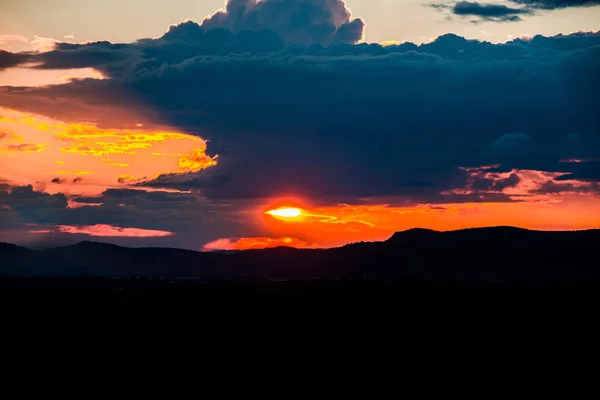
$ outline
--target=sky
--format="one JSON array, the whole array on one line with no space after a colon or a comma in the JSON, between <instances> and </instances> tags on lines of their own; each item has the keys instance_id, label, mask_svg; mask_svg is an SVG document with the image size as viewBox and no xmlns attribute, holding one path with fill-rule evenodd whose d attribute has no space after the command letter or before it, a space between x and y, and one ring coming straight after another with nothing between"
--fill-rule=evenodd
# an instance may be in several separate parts
<instances>
[{"instance_id":1,"label":"sky","mask_svg":"<svg viewBox=\"0 0 600 400\"><path fill-rule=\"evenodd\" d=\"M394 232L417 227L441 230L504 225L543 230L600 229L600 117L596 109L600 87L600 0L418 1L366 0L229 0L178 0L32 1L0 0L0 240L33 247L48 247L90 240L133 246L162 246L201 250L235 250L281 246L324 248L362 241L387 240Z\"/></svg>"}]
</instances>

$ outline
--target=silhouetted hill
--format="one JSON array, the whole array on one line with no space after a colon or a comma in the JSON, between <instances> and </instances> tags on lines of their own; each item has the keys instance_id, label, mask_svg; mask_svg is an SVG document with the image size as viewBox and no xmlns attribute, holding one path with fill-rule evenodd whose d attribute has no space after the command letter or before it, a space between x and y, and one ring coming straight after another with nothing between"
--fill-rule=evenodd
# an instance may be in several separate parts
<instances>
[{"instance_id":1,"label":"silhouetted hill","mask_svg":"<svg viewBox=\"0 0 600 400\"><path fill-rule=\"evenodd\" d=\"M24 247L23 247L8 243L4 243L0 242L0 255L4 256L6 255L19 254L23 254L29 252L30 250Z\"/></svg>"},{"instance_id":2,"label":"silhouetted hill","mask_svg":"<svg viewBox=\"0 0 600 400\"><path fill-rule=\"evenodd\" d=\"M128 248L108 244L89 242L46 250L34 251L8 244L0 244L0 276L65 276L198 278L204 280L340 279L353 278L394 279L441 282L464 281L555 281L600 280L600 268L597 264L597 250L600 244L600 230L564 232L541 232L509 227L494 227L442 232L424 229L413 229L395 234L385 242L357 243L333 249L307 250L284 247L261 250L204 253L170 248Z\"/></svg>"}]
</instances>

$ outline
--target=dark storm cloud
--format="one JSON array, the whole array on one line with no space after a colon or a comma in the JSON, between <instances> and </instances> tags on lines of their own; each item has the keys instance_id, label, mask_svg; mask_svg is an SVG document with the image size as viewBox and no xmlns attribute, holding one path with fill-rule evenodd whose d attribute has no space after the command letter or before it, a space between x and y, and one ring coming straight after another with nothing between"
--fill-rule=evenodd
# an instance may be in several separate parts
<instances>
[{"instance_id":1,"label":"dark storm cloud","mask_svg":"<svg viewBox=\"0 0 600 400\"><path fill-rule=\"evenodd\" d=\"M521 21L521 16L537 14L537 11L544 10L546 11L551 10L575 7L588 7L600 5L600 0L507 0L519 7L511 7L503 4L493 3L482 3L474 1L461 1L453 3L437 3L429 4L432 8L462 17L474 17L477 19L470 21L475 23L483 21L502 22L516 22Z\"/></svg>"},{"instance_id":2,"label":"dark storm cloud","mask_svg":"<svg viewBox=\"0 0 600 400\"><path fill-rule=\"evenodd\" d=\"M201 171L197 173L189 174L168 174L162 175L149 182L138 183L138 186L147 187L152 187L172 189L182 190L197 189L212 189L221 187L229 182L232 179L227 175L223 174L217 169L212 168L210 169Z\"/></svg>"},{"instance_id":3,"label":"dark storm cloud","mask_svg":"<svg viewBox=\"0 0 600 400\"><path fill-rule=\"evenodd\" d=\"M19 186L1 189L0 187L0 207L4 207L18 214L24 221L33 221L43 223L56 223L56 213L66 209L68 202L66 196L62 194L49 195L35 191L32 185L26 186Z\"/></svg>"},{"instance_id":4,"label":"dark storm cloud","mask_svg":"<svg viewBox=\"0 0 600 400\"><path fill-rule=\"evenodd\" d=\"M37 55L35 59L41 63L35 68L46 69L61 69L93 67L112 78L131 76L141 71L158 69L163 65L176 64L199 55L222 56L233 53L255 53L279 51L284 47L284 43L275 32L268 30L251 31L244 30L234 34L227 29L215 28L206 31L194 22L188 21L171 27L162 37L155 39L143 39L130 44L115 44L108 42L96 42L84 44L58 43L55 50Z\"/></svg>"},{"instance_id":5,"label":"dark storm cloud","mask_svg":"<svg viewBox=\"0 0 600 400\"><path fill-rule=\"evenodd\" d=\"M142 60L142 55L137 46L126 44L113 44L109 42L95 42L86 44L56 43L56 49L36 56L36 60L43 62L37 68L50 69L64 69L94 67L109 75L115 75L119 73L128 66L135 65L136 60Z\"/></svg>"},{"instance_id":6,"label":"dark storm cloud","mask_svg":"<svg viewBox=\"0 0 600 400\"><path fill-rule=\"evenodd\" d=\"M288 44L310 44L314 43L327 44L338 42L345 43L355 43L362 39L365 25L361 19L353 19L344 1L340 0L228 0L225 9L217 12L202 22L202 27L206 29L215 28L225 28L235 33L245 30L255 31L262 29L269 29L277 33Z\"/></svg>"},{"instance_id":7,"label":"dark storm cloud","mask_svg":"<svg viewBox=\"0 0 600 400\"><path fill-rule=\"evenodd\" d=\"M521 181L521 179L516 173L512 173L508 178L498 179L489 179L478 177L472 182L471 188L479 191L483 191L502 192L504 189L516 187Z\"/></svg>"},{"instance_id":8,"label":"dark storm cloud","mask_svg":"<svg viewBox=\"0 0 600 400\"><path fill-rule=\"evenodd\" d=\"M465 1L459 1L453 5L441 3L431 4L432 7L439 10L449 10L452 14L463 17L475 17L478 19L472 22L483 21L506 22L516 22L521 20L520 15L529 15L533 13L533 11L527 8L519 8L509 7L502 4L484 3Z\"/></svg>"},{"instance_id":9,"label":"dark storm cloud","mask_svg":"<svg viewBox=\"0 0 600 400\"><path fill-rule=\"evenodd\" d=\"M27 54L13 53L2 50L0 50L0 71L7 68L14 67L27 62L31 60L31 56Z\"/></svg>"},{"instance_id":10,"label":"dark storm cloud","mask_svg":"<svg viewBox=\"0 0 600 400\"><path fill-rule=\"evenodd\" d=\"M23 226L33 226L32 230L48 230L54 233L59 225L82 226L105 224L124 228L159 229L176 232L173 237L165 238L162 244L200 249L201 245L217 237L228 237L236 234L259 236L267 234L261 228L252 226L246 215L239 213L240 208L248 207L248 203L233 202L229 203L206 201L196 195L181 193L172 193L125 189L109 189L99 196L93 197L76 197L71 199L78 207L70 208L66 195L60 194L52 195L35 191L32 186L12 186L0 184L0 229L23 228ZM142 239L139 244L145 243Z\"/></svg>"},{"instance_id":11,"label":"dark storm cloud","mask_svg":"<svg viewBox=\"0 0 600 400\"><path fill-rule=\"evenodd\" d=\"M210 154L219 154L219 165L196 174L160 177L146 186L197 189L210 198L232 199L290 195L345 198L398 196L424 202L444 201L440 193L467 185L467 176L458 167L502 164L501 170L532 169L569 173L575 171L576 166L558 161L569 158L600 158L597 138L600 131L596 97L600 87L600 35L587 33L517 40L503 44L471 41L449 33L421 46L410 43L385 47L377 44L288 46L272 31L233 33L223 29L205 30L191 21L172 27L162 38L106 48L125 56L89 59L89 64L105 71L119 71L105 81L83 80L50 88L0 88L0 101L5 105L77 121L96 121L107 126L119 123L114 112L98 112L100 108L131 109L138 102L144 104L145 113L157 114L161 122L209 140ZM60 52L79 54L78 63L85 59L83 50L107 44L60 45L53 57L60 59Z\"/></svg>"},{"instance_id":12,"label":"dark storm cloud","mask_svg":"<svg viewBox=\"0 0 600 400\"><path fill-rule=\"evenodd\" d=\"M591 161L586 161L571 163L568 164L568 167L564 167L562 168L568 170L571 172L557 178L556 181L575 180L593 182L600 182L600 160L593 160Z\"/></svg>"},{"instance_id":13,"label":"dark storm cloud","mask_svg":"<svg viewBox=\"0 0 600 400\"><path fill-rule=\"evenodd\" d=\"M453 35L447 35L411 51L354 46L319 49L288 50L267 56L235 55L218 58L196 57L183 64L140 76L132 85L159 109L199 110L203 113L179 114L172 119L177 125L199 133L206 127L212 151L221 155L218 170L230 180L219 186L207 185L203 178L196 181L207 195L217 197L258 197L287 193L341 196L403 195L432 200L439 191L460 185L462 177L457 166L501 162L513 168L548 168L559 146L573 130L597 133L598 119L593 110L593 87L598 87L591 67L595 61L594 49L578 50L585 35L546 40L542 38L499 45L469 41ZM177 94L170 94L168 88L182 86L187 83ZM506 133L512 131L528 132L519 134Z\"/></svg>"},{"instance_id":14,"label":"dark storm cloud","mask_svg":"<svg viewBox=\"0 0 600 400\"><path fill-rule=\"evenodd\" d=\"M592 183L592 184L583 186L571 183L564 182L548 181L541 185L541 187L532 191L533 193L544 194L574 193L595 194L600 194L600 183Z\"/></svg>"},{"instance_id":15,"label":"dark storm cloud","mask_svg":"<svg viewBox=\"0 0 600 400\"><path fill-rule=\"evenodd\" d=\"M527 6L533 8L537 9L550 10L573 7L582 7L595 6L600 5L600 0L508 0L514 3Z\"/></svg>"}]
</instances>

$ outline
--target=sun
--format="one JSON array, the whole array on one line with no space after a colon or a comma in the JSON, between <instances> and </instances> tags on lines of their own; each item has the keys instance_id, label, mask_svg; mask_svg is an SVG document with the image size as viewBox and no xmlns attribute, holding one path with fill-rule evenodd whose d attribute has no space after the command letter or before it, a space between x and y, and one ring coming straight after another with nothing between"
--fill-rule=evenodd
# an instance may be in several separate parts
<instances>
[{"instance_id":1,"label":"sun","mask_svg":"<svg viewBox=\"0 0 600 400\"><path fill-rule=\"evenodd\" d=\"M283 207L285 208L280 208L272 210L267 211L266 214L278 217L289 218L294 218L298 217L302 215L302 210L297 208L289 207Z\"/></svg>"}]
</instances>

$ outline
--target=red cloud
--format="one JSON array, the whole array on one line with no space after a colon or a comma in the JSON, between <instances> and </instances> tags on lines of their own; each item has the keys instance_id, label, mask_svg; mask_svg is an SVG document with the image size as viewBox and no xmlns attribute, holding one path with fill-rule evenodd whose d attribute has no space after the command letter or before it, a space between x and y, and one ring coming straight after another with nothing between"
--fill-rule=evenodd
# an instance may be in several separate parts
<instances>
[{"instance_id":1,"label":"red cloud","mask_svg":"<svg viewBox=\"0 0 600 400\"><path fill-rule=\"evenodd\" d=\"M133 228L122 228L120 227L102 224L95 224L97 225L81 226L74 226L62 225L58 228L60 232L75 234L82 234L99 237L164 237L173 235L172 232L157 230L153 230Z\"/></svg>"}]
</instances>

